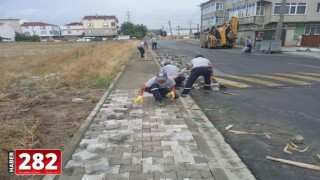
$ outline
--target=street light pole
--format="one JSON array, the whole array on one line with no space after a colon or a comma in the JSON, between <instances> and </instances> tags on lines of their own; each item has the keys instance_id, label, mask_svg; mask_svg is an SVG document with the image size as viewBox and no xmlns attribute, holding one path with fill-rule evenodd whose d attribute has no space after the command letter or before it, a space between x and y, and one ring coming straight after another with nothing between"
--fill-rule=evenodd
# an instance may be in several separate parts
<instances>
[{"instance_id":1,"label":"street light pole","mask_svg":"<svg viewBox=\"0 0 320 180\"><path fill-rule=\"evenodd\" d=\"M286 1L288 0L282 0L280 12L279 22L278 20L277 27L275 36L275 40L281 40L282 29L283 23L285 13L286 5Z\"/></svg>"}]
</instances>

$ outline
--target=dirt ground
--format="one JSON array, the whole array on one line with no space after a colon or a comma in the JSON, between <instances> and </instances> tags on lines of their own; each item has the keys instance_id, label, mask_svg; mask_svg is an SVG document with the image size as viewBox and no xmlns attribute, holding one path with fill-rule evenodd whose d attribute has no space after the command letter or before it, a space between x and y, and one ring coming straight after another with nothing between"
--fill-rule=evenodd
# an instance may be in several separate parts
<instances>
[{"instance_id":1,"label":"dirt ground","mask_svg":"<svg viewBox=\"0 0 320 180\"><path fill-rule=\"evenodd\" d=\"M4 86L0 87L0 142L1 146L0 153L0 179L40 179L42 176L16 176L7 173L8 169L7 165L8 161L7 157L8 151L12 151L16 149L60 149L63 151L65 147L73 137L76 132L93 109L105 92L108 86L107 85L101 86L90 85L90 83L78 84L59 82L52 86L35 86L33 80L34 76L26 77L23 76L24 81L18 80L22 77L17 78L8 86ZM64 52L69 52L67 47L71 46L70 50L78 47L78 44L70 45L60 45L48 46L47 48L39 47L39 51L36 51L28 45L21 44L18 48L21 50L13 52L10 48L6 47L1 50L2 56L0 54L0 65L18 53L22 54L20 58L24 60L26 56L32 57L32 53L46 53L47 51L63 49ZM133 48L133 44L128 45L129 50L126 55L121 52L111 58L118 58L115 56L120 56L128 59ZM84 99L84 103L73 103L71 98L79 98ZM94 50L99 48L92 48L89 52L94 55ZM113 72L109 78L112 79L117 72ZM117 66L122 66L123 62L117 64ZM82 46L92 46L92 44L87 44ZM24 79L29 79L28 84ZM17 45L13 47L17 50ZM2 43L0 46L5 47ZM116 69L112 66L109 67Z\"/></svg>"},{"instance_id":2,"label":"dirt ground","mask_svg":"<svg viewBox=\"0 0 320 180\"><path fill-rule=\"evenodd\" d=\"M104 93L106 89L102 88L98 89L88 88L90 87L78 89L66 86L61 86L54 89L42 90L22 88L20 89L15 89L14 92L9 90L5 92L1 92L10 99L11 103L10 106L1 106L0 112L2 121L12 121L15 123L19 123L19 121L25 121L26 124L33 124L37 126L33 129L29 129L30 132L27 132L27 136L31 136L26 140L18 143L14 147L7 149L2 149L1 157L1 161L5 163L0 163L5 166L7 161L2 161L2 160L6 159L6 151L13 150L17 148L36 149L36 148L47 149L59 149L63 150L64 148L72 138L79 127L90 113ZM85 99L85 102L80 104L72 103L71 101L73 97L79 97ZM2 171L4 167L4 172L1 172L0 179L9 179L5 176L7 168L2 166ZM24 103L15 104L15 100L19 99L24 98ZM16 107L11 108L12 104ZM8 135L4 135L5 138ZM34 179L38 179L35 176Z\"/></svg>"}]
</instances>

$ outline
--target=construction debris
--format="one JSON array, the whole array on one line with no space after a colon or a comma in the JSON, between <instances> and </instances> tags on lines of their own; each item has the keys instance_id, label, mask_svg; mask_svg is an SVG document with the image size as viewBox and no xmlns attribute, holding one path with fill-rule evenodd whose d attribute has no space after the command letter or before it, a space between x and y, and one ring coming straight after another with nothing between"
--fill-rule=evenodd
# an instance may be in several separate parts
<instances>
[{"instance_id":1,"label":"construction debris","mask_svg":"<svg viewBox=\"0 0 320 180\"><path fill-rule=\"evenodd\" d=\"M320 154L317 154L317 156L320 160Z\"/></svg>"},{"instance_id":2,"label":"construction debris","mask_svg":"<svg viewBox=\"0 0 320 180\"><path fill-rule=\"evenodd\" d=\"M289 143L292 147L297 148L299 148L297 147L299 146L294 143L289 141Z\"/></svg>"},{"instance_id":3,"label":"construction debris","mask_svg":"<svg viewBox=\"0 0 320 180\"><path fill-rule=\"evenodd\" d=\"M276 158L269 156L267 156L266 159L275 161L283 163L292 165L305 168L314 170L319 171L320 171L320 166L317 166L309 164L298 162L284 159Z\"/></svg>"},{"instance_id":4,"label":"construction debris","mask_svg":"<svg viewBox=\"0 0 320 180\"><path fill-rule=\"evenodd\" d=\"M310 148L308 147L304 148L306 149L300 150L289 145L290 150L291 149L299 152L302 153L308 150Z\"/></svg>"},{"instance_id":5,"label":"construction debris","mask_svg":"<svg viewBox=\"0 0 320 180\"><path fill-rule=\"evenodd\" d=\"M254 133L242 131L228 130L230 132L236 135L265 135L268 133Z\"/></svg>"},{"instance_id":6,"label":"construction debris","mask_svg":"<svg viewBox=\"0 0 320 180\"><path fill-rule=\"evenodd\" d=\"M229 125L224 129L227 130L231 129L234 125Z\"/></svg>"},{"instance_id":7,"label":"construction debris","mask_svg":"<svg viewBox=\"0 0 320 180\"><path fill-rule=\"evenodd\" d=\"M306 152L309 148L310 147L306 147L306 148L302 150L298 149L298 146L295 144L291 142L288 142L283 151L286 153L292 154L291 150L290 152L289 149L292 150L297 151L301 153Z\"/></svg>"},{"instance_id":8,"label":"construction debris","mask_svg":"<svg viewBox=\"0 0 320 180\"><path fill-rule=\"evenodd\" d=\"M271 138L267 133L266 136L268 139L272 139Z\"/></svg>"},{"instance_id":9,"label":"construction debris","mask_svg":"<svg viewBox=\"0 0 320 180\"><path fill-rule=\"evenodd\" d=\"M285 153L292 154L292 152L290 151L288 151L288 149L290 145L288 143L283 150Z\"/></svg>"},{"instance_id":10,"label":"construction debris","mask_svg":"<svg viewBox=\"0 0 320 180\"><path fill-rule=\"evenodd\" d=\"M289 140L289 141L294 143L297 144L302 144L304 140L304 137L300 135L296 135Z\"/></svg>"}]
</instances>

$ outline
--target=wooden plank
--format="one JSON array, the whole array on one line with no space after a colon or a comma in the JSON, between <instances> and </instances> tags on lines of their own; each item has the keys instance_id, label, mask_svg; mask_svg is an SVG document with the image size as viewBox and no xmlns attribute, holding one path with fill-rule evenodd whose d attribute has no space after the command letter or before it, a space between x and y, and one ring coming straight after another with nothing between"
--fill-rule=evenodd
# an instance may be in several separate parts
<instances>
[{"instance_id":1,"label":"wooden plank","mask_svg":"<svg viewBox=\"0 0 320 180\"><path fill-rule=\"evenodd\" d=\"M314 170L319 171L320 171L320 166L317 166L309 164L298 162L284 159L276 158L269 156L267 156L266 159L275 161L283 163L292 165L305 168Z\"/></svg>"}]
</instances>

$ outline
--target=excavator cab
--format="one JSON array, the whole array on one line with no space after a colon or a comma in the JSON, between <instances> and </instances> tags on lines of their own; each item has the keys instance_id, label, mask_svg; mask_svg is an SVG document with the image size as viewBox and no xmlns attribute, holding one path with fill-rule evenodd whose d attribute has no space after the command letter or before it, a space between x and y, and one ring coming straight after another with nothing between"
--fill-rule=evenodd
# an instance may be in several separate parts
<instances>
[{"instance_id":1,"label":"excavator cab","mask_svg":"<svg viewBox=\"0 0 320 180\"><path fill-rule=\"evenodd\" d=\"M212 26L211 29L207 30L204 34L206 35L204 39L205 40L204 43L205 48L209 48L222 47L232 48L234 45L237 38L238 28L238 18L234 17L233 16L230 20L221 25L216 26ZM203 47L203 44L200 46Z\"/></svg>"}]
</instances>

